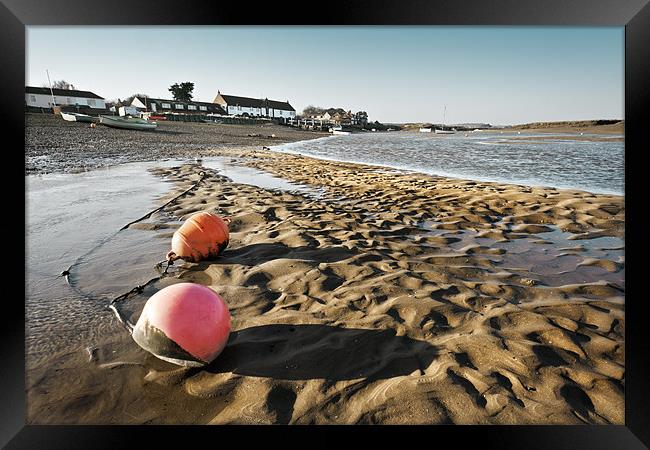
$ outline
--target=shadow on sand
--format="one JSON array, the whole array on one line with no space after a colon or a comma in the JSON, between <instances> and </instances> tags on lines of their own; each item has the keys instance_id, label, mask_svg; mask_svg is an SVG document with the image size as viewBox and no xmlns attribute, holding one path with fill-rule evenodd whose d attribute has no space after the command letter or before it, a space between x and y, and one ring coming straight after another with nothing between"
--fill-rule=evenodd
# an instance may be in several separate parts
<instances>
[{"instance_id":1,"label":"shadow on sand","mask_svg":"<svg viewBox=\"0 0 650 450\"><path fill-rule=\"evenodd\" d=\"M265 325L232 332L225 350L211 364L195 371L204 370L213 373L232 372L239 375L263 377L286 380L324 379L334 381L362 378L373 379L384 379L411 374L415 371L424 371L438 354L438 350L429 343L404 336L397 336L394 330L347 329L321 325Z\"/></svg>"},{"instance_id":2,"label":"shadow on sand","mask_svg":"<svg viewBox=\"0 0 650 450\"><path fill-rule=\"evenodd\" d=\"M330 263L344 260L359 254L359 253L342 246L337 246L325 248L317 248L317 243L312 246L290 247L282 243L261 243L257 244L252 244L242 247L234 249L226 249L221 255L214 259L203 261L198 263L194 270L203 270L212 264L239 264L252 266L261 264L278 259L291 259L322 262Z\"/></svg>"}]
</instances>

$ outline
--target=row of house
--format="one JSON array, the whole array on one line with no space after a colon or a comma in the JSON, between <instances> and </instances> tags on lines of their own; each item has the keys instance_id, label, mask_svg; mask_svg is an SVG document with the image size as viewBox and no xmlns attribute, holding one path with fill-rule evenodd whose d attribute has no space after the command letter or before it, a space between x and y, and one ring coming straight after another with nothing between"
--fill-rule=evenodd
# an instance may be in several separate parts
<instances>
[{"instance_id":1,"label":"row of house","mask_svg":"<svg viewBox=\"0 0 650 450\"><path fill-rule=\"evenodd\" d=\"M223 94L219 91L213 102L183 101L136 96L129 105L139 111L144 111L156 114L205 114L231 116L260 117L289 120L296 117L296 111L288 101L284 102L268 99L244 97ZM74 108L83 112L98 113L107 111L105 99L91 92L74 90L54 89L26 86L26 107L31 108L51 109L53 105Z\"/></svg>"},{"instance_id":2,"label":"row of house","mask_svg":"<svg viewBox=\"0 0 650 450\"><path fill-rule=\"evenodd\" d=\"M214 103L194 101L188 102L153 98L141 96L137 96L133 98L130 106L134 107L139 110L147 111L156 114L172 113L187 114L210 114L227 115L226 111L219 105Z\"/></svg>"},{"instance_id":3,"label":"row of house","mask_svg":"<svg viewBox=\"0 0 650 450\"><path fill-rule=\"evenodd\" d=\"M340 108L330 108L319 114L314 114L304 118L312 121L313 122L317 121L323 123L332 123L338 125L366 125L368 121L368 114L364 111L360 111L356 113L352 113L352 111L346 111Z\"/></svg>"}]
</instances>

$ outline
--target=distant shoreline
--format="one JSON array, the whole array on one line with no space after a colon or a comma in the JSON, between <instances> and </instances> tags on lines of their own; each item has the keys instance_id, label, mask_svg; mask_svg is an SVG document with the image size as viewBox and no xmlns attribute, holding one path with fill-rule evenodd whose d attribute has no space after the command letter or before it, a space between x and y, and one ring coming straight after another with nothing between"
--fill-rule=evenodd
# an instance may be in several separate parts
<instances>
[{"instance_id":1,"label":"distant shoreline","mask_svg":"<svg viewBox=\"0 0 650 450\"><path fill-rule=\"evenodd\" d=\"M619 121L613 120L587 120L585 121L570 121L548 122L539 122L515 125L507 127L493 128L491 130L498 130L502 131L513 130L519 131L524 130L534 132L542 132L546 133L559 132L565 133L578 132L597 134L624 134L625 126L624 120Z\"/></svg>"},{"instance_id":2,"label":"distant shoreline","mask_svg":"<svg viewBox=\"0 0 650 450\"><path fill-rule=\"evenodd\" d=\"M578 133L601 134L624 134L625 126L625 120L603 120L566 121L546 122L536 122L507 126L484 126L468 127L467 124L451 124L445 126L455 128L459 131L469 131L470 129L478 129L482 131L524 131L538 133ZM400 124L405 131L419 131L419 127L437 127L441 125L437 124L432 124L428 122L410 123Z\"/></svg>"}]
</instances>

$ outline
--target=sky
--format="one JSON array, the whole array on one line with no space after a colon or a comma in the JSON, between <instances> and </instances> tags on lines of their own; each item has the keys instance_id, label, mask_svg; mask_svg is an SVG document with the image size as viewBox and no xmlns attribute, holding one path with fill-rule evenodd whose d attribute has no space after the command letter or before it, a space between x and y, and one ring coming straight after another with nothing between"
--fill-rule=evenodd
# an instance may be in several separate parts
<instances>
[{"instance_id":1,"label":"sky","mask_svg":"<svg viewBox=\"0 0 650 450\"><path fill-rule=\"evenodd\" d=\"M78 89L91 91L108 100L123 98L139 93L158 98L173 98L168 89L173 83L194 82L194 100L212 102L217 93L289 101L299 114L308 105L367 112L371 121L386 123L423 122L513 124L542 121L606 119L624 119L624 27L370 26L287 27L271 26L147 26L28 26L26 33L26 86L48 86L47 69L52 80L66 80Z\"/></svg>"}]
</instances>

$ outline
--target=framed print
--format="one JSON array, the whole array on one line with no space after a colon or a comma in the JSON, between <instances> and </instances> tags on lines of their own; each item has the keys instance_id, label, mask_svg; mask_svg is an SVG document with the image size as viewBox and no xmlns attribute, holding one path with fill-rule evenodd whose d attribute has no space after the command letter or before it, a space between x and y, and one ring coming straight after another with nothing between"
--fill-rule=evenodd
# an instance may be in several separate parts
<instances>
[{"instance_id":1,"label":"framed print","mask_svg":"<svg viewBox=\"0 0 650 450\"><path fill-rule=\"evenodd\" d=\"M85 2L4 1L2 6L4 120L10 161L6 186L6 286L24 279L24 305L8 294L4 341L2 444L10 448L114 448L138 437L151 444L232 437L252 426L262 436L283 438L292 432L309 443L314 431L341 437L447 439L494 448L646 448L650 441L646 386L648 355L640 274L642 164L648 104L650 6L645 1L509 2L359 2L337 5L317 4L209 5L160 1L88 6ZM24 253L24 272L14 259ZM25 144L24 156L13 147Z\"/></svg>"}]
</instances>

